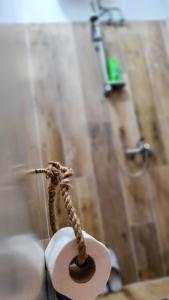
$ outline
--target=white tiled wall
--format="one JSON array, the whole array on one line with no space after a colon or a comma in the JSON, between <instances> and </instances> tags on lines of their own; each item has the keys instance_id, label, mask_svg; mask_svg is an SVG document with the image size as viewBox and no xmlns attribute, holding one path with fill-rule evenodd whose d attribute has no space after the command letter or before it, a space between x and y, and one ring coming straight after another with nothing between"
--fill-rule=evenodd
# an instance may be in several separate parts
<instances>
[{"instance_id":1,"label":"white tiled wall","mask_svg":"<svg viewBox=\"0 0 169 300\"><path fill-rule=\"evenodd\" d=\"M52 22L75 21L84 21L88 20L91 11L90 4L90 0L0 0L0 23L9 23L32 22ZM125 17L129 20L155 20L166 19L169 15L169 0L114 0L115 4L121 8L124 12Z\"/></svg>"}]
</instances>

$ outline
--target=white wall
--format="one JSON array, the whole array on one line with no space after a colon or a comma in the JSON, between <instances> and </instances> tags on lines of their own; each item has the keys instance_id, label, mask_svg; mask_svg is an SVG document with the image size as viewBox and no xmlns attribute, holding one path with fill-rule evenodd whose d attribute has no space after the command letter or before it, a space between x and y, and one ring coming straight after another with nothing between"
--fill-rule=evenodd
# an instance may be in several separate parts
<instances>
[{"instance_id":1,"label":"white wall","mask_svg":"<svg viewBox=\"0 0 169 300\"><path fill-rule=\"evenodd\" d=\"M0 23L9 23L32 22L30 23L39 22L52 22L75 21L87 21L89 18L91 10L90 5L90 0L0 0ZM114 0L115 4L120 7L121 7L127 20L157 20L166 19L169 15L169 0L139 0L141 1L133 0Z\"/></svg>"},{"instance_id":2,"label":"white wall","mask_svg":"<svg viewBox=\"0 0 169 300\"><path fill-rule=\"evenodd\" d=\"M167 19L169 19L169 0L165 0L165 7L166 11Z\"/></svg>"}]
</instances>

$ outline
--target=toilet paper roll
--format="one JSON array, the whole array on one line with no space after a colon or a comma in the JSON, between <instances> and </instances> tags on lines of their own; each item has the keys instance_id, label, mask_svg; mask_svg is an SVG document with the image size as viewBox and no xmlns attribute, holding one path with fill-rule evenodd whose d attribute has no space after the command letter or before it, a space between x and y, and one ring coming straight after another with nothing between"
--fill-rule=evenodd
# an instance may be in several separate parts
<instances>
[{"instance_id":1,"label":"toilet paper roll","mask_svg":"<svg viewBox=\"0 0 169 300\"><path fill-rule=\"evenodd\" d=\"M101 243L85 232L83 230L83 234L86 242L87 252L89 257L85 265L81 268L76 265L75 260L78 254L77 249L77 245L74 233L72 227L65 227L57 232L52 238L49 243L45 252L46 263L50 276L53 286L55 290L71 299L76 300L92 300L96 298L106 285L108 279L110 274L111 268L111 264L109 252L107 248Z\"/></svg>"}]
</instances>

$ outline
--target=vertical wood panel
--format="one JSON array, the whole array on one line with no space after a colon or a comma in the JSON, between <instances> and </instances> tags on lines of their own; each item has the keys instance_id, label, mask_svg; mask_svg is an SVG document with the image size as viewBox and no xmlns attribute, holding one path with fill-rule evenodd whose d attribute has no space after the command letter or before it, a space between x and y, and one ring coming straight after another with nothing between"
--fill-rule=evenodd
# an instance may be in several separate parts
<instances>
[{"instance_id":1,"label":"vertical wood panel","mask_svg":"<svg viewBox=\"0 0 169 300\"><path fill-rule=\"evenodd\" d=\"M77 55L72 28L67 25L58 26L57 31L55 26L50 25L46 26L32 26L30 30L31 48L32 62L34 70L34 80L39 120L41 127L43 162L45 165L50 160L56 160L67 163L69 166L73 167L76 177L87 175L91 175L93 171L90 146L87 130L86 118L84 110L83 95L81 89L79 67L78 69ZM90 232L96 237L103 238L101 216L97 202L97 194L93 195L93 204L91 203L89 219L94 216L98 218L98 222L95 222L93 228ZM72 197L79 215L83 218L83 209L85 215L85 202L83 208L83 203L86 199L83 184L78 190L78 196L76 192L76 181L79 179L75 179L75 192L72 192ZM68 225L67 214L65 210L64 205L58 195L56 212L59 226L62 227ZM65 48L66 40L69 44L69 48ZM80 200L82 203L80 207Z\"/></svg>"},{"instance_id":2,"label":"vertical wood panel","mask_svg":"<svg viewBox=\"0 0 169 300\"><path fill-rule=\"evenodd\" d=\"M161 107L165 107L166 112L157 109L157 93L154 92L153 70L149 60L150 52L153 47L153 54L157 61L157 53L161 55L162 51L155 39L162 34L157 25L133 26L117 31L111 28L105 27L104 32L107 54L118 58L122 66L127 85L122 92L113 94L109 100L105 100L102 93L103 89L97 54L94 50L90 38L90 29L88 25L80 24L72 26L66 25L49 25L45 28L31 28L30 34L35 86L35 91L39 120L41 124L43 162L47 162L51 155L64 162L75 169L75 175L73 197L75 205L86 229L100 239L103 239L102 224L99 205L100 201L106 243L115 249L120 260L124 282L136 281L138 274L141 280L160 276L164 273L161 264L161 249L168 247L165 239L160 240L161 244L159 246L160 227L156 221L150 190L154 190L154 183L147 180L147 175L137 178L130 178L124 174L120 167L134 171L141 167L140 161L128 163L124 156L124 146L135 147L141 135L145 135L147 142L152 143L157 154L151 165L167 164L167 141L163 140L167 133L168 117L166 100L167 90L165 86L166 82L158 83L155 87L163 99ZM62 202L60 203L60 225L63 226L68 223ZM164 58L159 57L162 62L162 71L159 63L156 63L156 71L166 73ZM151 36L147 36L147 26ZM162 256L166 255L163 249ZM162 90L161 84L166 90ZM165 153L163 149L163 143L165 147Z\"/></svg>"},{"instance_id":3,"label":"vertical wood panel","mask_svg":"<svg viewBox=\"0 0 169 300\"><path fill-rule=\"evenodd\" d=\"M135 97L133 90L130 85L129 77L127 75L125 56L122 45L124 37L127 33L129 29L120 30L117 32L111 28L105 27L104 34L105 43L106 43L108 57L115 57L119 60L126 83L126 87L120 92L114 92L109 100L109 107L114 135L114 145L118 158L118 162L121 172L124 196L126 199L128 210L129 222L131 225L136 223L152 221L152 214L151 205L146 193L145 194L146 186L146 181L144 177L132 178L125 174L128 172L133 174L142 169L142 162L136 160L129 162L125 157L125 148L132 148L136 146L140 138L139 124L135 110L133 98Z\"/></svg>"},{"instance_id":4,"label":"vertical wood panel","mask_svg":"<svg viewBox=\"0 0 169 300\"><path fill-rule=\"evenodd\" d=\"M152 84L157 107L157 110L161 116L162 115L168 114L168 101L167 101L169 93L169 88L168 84L169 76L168 69L169 71L169 62L164 44L164 41L162 37L162 31L161 33L160 23L152 23L142 24L139 28L141 37L143 38L146 58L147 58L147 65L149 69L149 72L151 80L151 84Z\"/></svg>"},{"instance_id":5,"label":"vertical wood panel","mask_svg":"<svg viewBox=\"0 0 169 300\"><path fill-rule=\"evenodd\" d=\"M123 91L114 93L108 100L103 97L103 88L100 69L97 54L93 48L90 35L90 28L88 24L69 24L34 26L12 30L0 31L1 55L1 66L5 68L3 56L3 45L9 35L14 46L10 53L8 62L12 70L17 67L17 74L8 74L13 85L5 88L4 80L6 73L1 76L1 96L7 89L15 92L8 99L15 99L11 104L10 109L4 105L1 115L0 121L2 129L5 121L5 112L8 111L9 123L5 123L9 132L7 136L2 138L5 146L1 149L4 160L0 169L10 172L11 160L15 160L14 170L23 170L44 165L50 160L58 160L73 168L75 172L72 195L74 203L85 229L102 241L105 235L106 244L115 250L119 259L124 282L133 282L139 279L147 279L169 274L168 213L168 196L169 192L167 187L169 148L168 138L169 110L168 100L169 96L169 60L166 49L167 42L162 35L161 25L155 23L145 24L134 24L122 29L116 29L104 26L104 38L108 56L116 56L121 63L127 85ZM48 238L48 228L45 203L46 197L43 179L31 175L21 180L19 189L12 190L11 195L22 197L26 191L29 200L26 205L31 215L31 226L41 239ZM124 147L135 147L141 135L145 136L147 141L154 146L156 153L155 159L151 163L151 169L148 174L138 178L128 178L122 169L135 171L142 166L140 160L129 162L124 157ZM60 227L67 225L67 216L62 203L58 202L59 206L58 210ZM21 122L19 127L12 119L12 115ZM3 151L8 144L8 151ZM20 87L14 90L14 85Z\"/></svg>"},{"instance_id":6,"label":"vertical wood panel","mask_svg":"<svg viewBox=\"0 0 169 300\"><path fill-rule=\"evenodd\" d=\"M60 127L58 115L58 109L56 105L56 96L55 71L53 67L52 57L51 52L52 54L51 32L52 28L49 26L29 26L27 29L27 43L30 59L30 65L31 79L32 85L35 101L37 117L37 121L39 126L39 131L41 143L40 147L41 155L41 163L43 167L47 166L48 161L53 160L59 161L62 163L64 162L62 141L60 131ZM47 187L48 183L43 174L41 176L44 180L45 191L46 211L48 217L48 202ZM59 213L57 217L59 222ZM47 229L50 231L50 228Z\"/></svg>"},{"instance_id":7,"label":"vertical wood panel","mask_svg":"<svg viewBox=\"0 0 169 300\"><path fill-rule=\"evenodd\" d=\"M142 25L144 26L139 26L139 31L144 43L144 49L146 57L146 62L147 64L153 90L157 114L161 131L162 138L164 143L166 156L168 162L169 156L169 146L168 141L166 138L166 130L164 129L168 127L168 120L163 117L169 117L169 107L168 103L169 91L169 84L168 86L169 78L169 60L167 56L167 52L162 35L161 26L160 28L160 23L148 23Z\"/></svg>"},{"instance_id":8,"label":"vertical wood panel","mask_svg":"<svg viewBox=\"0 0 169 300\"><path fill-rule=\"evenodd\" d=\"M154 150L154 154L151 160L151 164L166 164L166 157L164 151L164 147L156 113L152 90L154 86L150 84L149 75L148 73L141 40L138 34L132 33L132 29L131 32L123 36L123 44L125 52L125 59L130 80L135 108L141 136L145 138L147 142L151 144Z\"/></svg>"},{"instance_id":9,"label":"vertical wood panel","mask_svg":"<svg viewBox=\"0 0 169 300\"><path fill-rule=\"evenodd\" d=\"M169 34L169 22L167 21L163 22L160 22L161 32L162 30L162 35L164 42L165 48L169 59L169 42L168 38Z\"/></svg>"},{"instance_id":10,"label":"vertical wood panel","mask_svg":"<svg viewBox=\"0 0 169 300\"><path fill-rule=\"evenodd\" d=\"M29 229L37 234L39 238L44 238L48 235L46 218L44 190L42 180L33 175L28 175L28 172L38 165L41 165L40 152L40 145L38 127L36 116L36 108L30 78L31 77L29 61L29 53L28 53L25 28L20 26L12 27L1 27L0 31L1 55L1 65L4 72L0 74L1 96L1 157L4 157L1 161L1 171L7 174L9 179L11 195L8 193L9 204L12 200L12 205L16 206L14 213L10 220L15 222L11 228L12 232L16 230L15 225L18 226L18 233L25 232L27 219L30 219L27 225ZM15 194L16 204L14 199Z\"/></svg>"},{"instance_id":11,"label":"vertical wood panel","mask_svg":"<svg viewBox=\"0 0 169 300\"><path fill-rule=\"evenodd\" d=\"M1 70L0 75L0 150L1 157L0 162L0 234L2 245L1 260L3 251L3 242L10 245L12 239L14 244L16 239L16 253L10 256L10 263L5 265L5 271L3 275L5 285L2 292L0 290L0 298L5 298L4 293L8 297L17 297L20 288L31 286L32 278L29 278L29 272L25 271L27 268L28 260L27 256L31 257L32 253L32 249L35 249L33 256L37 255L37 266L31 261L32 267L38 270L45 264L41 254L42 249L39 249L39 244L38 240L48 236L44 191L43 186L43 181L29 172L36 166L41 166L39 133L36 118L36 108L32 88L30 82L31 77L29 65L29 55L27 47L25 26L2 26L0 29L0 46L1 50L0 59ZM22 252L27 245L26 253L21 252L18 258L17 248L21 250L21 240L24 244ZM15 286L21 273L24 274L20 285ZM22 297L31 298L32 292L27 290L27 294ZM46 299L45 292L39 291L41 298ZM18 260L24 267L20 270L17 264ZM6 249L7 259L10 249ZM37 277L37 289L39 280ZM13 290L13 285L17 288ZM8 289L9 294L6 293ZM40 253L37 253L38 249ZM11 269L13 269L10 275Z\"/></svg>"},{"instance_id":12,"label":"vertical wood panel","mask_svg":"<svg viewBox=\"0 0 169 300\"><path fill-rule=\"evenodd\" d=\"M117 253L120 263L123 277L125 282L129 282L136 281L137 278L136 273L133 255L132 248L130 232L128 227L126 213L124 201L122 195L120 183L118 177L118 171L113 150L112 135L111 126L109 123L105 123L101 124L96 122L91 122L89 125L89 131L92 145L93 153L93 157L95 172L98 188L99 193L101 201L101 208L103 216L103 220L105 235L105 239L108 246L113 248ZM123 250L125 247L125 253Z\"/></svg>"},{"instance_id":13,"label":"vertical wood panel","mask_svg":"<svg viewBox=\"0 0 169 300\"><path fill-rule=\"evenodd\" d=\"M80 73L78 66L77 55L72 28L70 25L58 25L57 30L53 30L53 62L58 76L55 77L57 89L56 102L59 108L59 115L60 119L65 159L66 164L74 169L76 176L86 176L92 174L92 164L89 141L87 133L86 118L84 107L84 103L83 94L81 90Z\"/></svg>"},{"instance_id":14,"label":"vertical wood panel","mask_svg":"<svg viewBox=\"0 0 169 300\"><path fill-rule=\"evenodd\" d=\"M169 198L169 187L168 183L169 173L169 168L169 166L165 167L158 168L151 170L150 175L149 193L151 194L153 204L155 211L155 216L157 224L158 232L160 241L164 267L165 275L169 275L169 234L168 230L169 222L169 208L168 210L169 202L168 204Z\"/></svg>"},{"instance_id":15,"label":"vertical wood panel","mask_svg":"<svg viewBox=\"0 0 169 300\"><path fill-rule=\"evenodd\" d=\"M123 196L126 202L126 208L128 215L129 225L133 228L131 237L135 247L136 258L137 272L140 280L153 277L160 276L163 274L160 260L156 261L158 256L161 260L160 246L156 226L154 219L152 205L150 195L146 192L148 188L147 175L142 176L135 178L129 176L126 172L134 173L143 168L142 161L138 161L129 162L125 160L125 147L130 148L135 147L140 138L143 133L143 128L147 135L146 136L150 143L154 142L154 132L151 126L158 126L155 109L153 105L153 98L148 100L151 90L150 83L146 81L146 69L139 66L145 64L143 56L141 61L137 60L137 56L141 55L141 51L139 47L135 49L135 43L139 41L138 34L133 34L131 28L124 29L116 31L106 27L104 31L104 36L107 49L107 53L109 57L115 57L120 61L124 77L126 81L126 86L121 92L115 93L109 98L109 106L114 136L115 151L118 153L118 162L121 172L121 179L123 190ZM151 262L144 266L145 270L140 271L141 265L140 259L148 261L151 256ZM162 151L160 135L158 146L162 157L160 161L164 162L164 157ZM156 247L156 252L152 254L152 242ZM152 221L153 233L149 229ZM143 256L142 251L139 247L146 249ZM141 101L141 105L139 108L137 101ZM144 234L145 229L145 239L143 238ZM136 57L134 62L134 53ZM144 227L140 224L144 223ZM141 80L142 75L144 79ZM139 227L139 234L137 231Z\"/></svg>"},{"instance_id":16,"label":"vertical wood panel","mask_svg":"<svg viewBox=\"0 0 169 300\"><path fill-rule=\"evenodd\" d=\"M106 102L104 96L103 86L100 65L98 55L95 50L93 45L92 40L90 25L84 23L82 24L75 24L73 27L75 39L77 53L78 63L80 70L80 76L79 81L81 85L84 97L84 105L86 110L86 114L88 121L102 121L100 120L106 121L108 117L107 107Z\"/></svg>"},{"instance_id":17,"label":"vertical wood panel","mask_svg":"<svg viewBox=\"0 0 169 300\"><path fill-rule=\"evenodd\" d=\"M100 215L98 214L99 208L97 207L99 202L98 201L98 197L93 178L87 177L80 177L82 178L77 178L75 184L75 189L78 199L79 207L80 207L79 211L81 212L81 218L82 224L84 229L91 234L96 238L101 241L104 241L104 235L102 225L102 220L100 220Z\"/></svg>"},{"instance_id":18,"label":"vertical wood panel","mask_svg":"<svg viewBox=\"0 0 169 300\"><path fill-rule=\"evenodd\" d=\"M53 51L53 57L59 76L56 76L56 82L58 89L58 93L57 95L61 126L61 132L63 140L65 162L74 169L75 177L93 176L93 164L92 160L90 142L88 134L87 121L84 103L84 95L82 89L80 77L80 72L74 34L72 26L63 25L58 28L57 32L54 30L53 41L55 49ZM90 207L94 209L88 212L89 216L97 214L99 221L97 230L97 235L102 236L102 222L99 208L97 198L94 199L95 205ZM78 200L85 201L85 197L81 193L82 199ZM92 232L94 236L96 234L96 230ZM69 47L66 47L68 43ZM80 207L83 209L83 205ZM63 53L63 48L64 50L64 56ZM83 215L83 210L81 212Z\"/></svg>"},{"instance_id":19,"label":"vertical wood panel","mask_svg":"<svg viewBox=\"0 0 169 300\"><path fill-rule=\"evenodd\" d=\"M154 278L161 277L163 273L162 261L157 238L155 225L153 223L151 224L145 224L133 227L132 229L135 243L135 248L137 259L137 265L138 269L139 277L142 280L152 279ZM150 241L150 237L152 237L151 240L151 244Z\"/></svg>"},{"instance_id":20,"label":"vertical wood panel","mask_svg":"<svg viewBox=\"0 0 169 300\"><path fill-rule=\"evenodd\" d=\"M37 26L30 26L28 32L29 34L30 52L32 64L32 78L34 86L34 90L37 108L41 139L42 141L42 157L44 167L48 162L50 160L57 160L63 163L64 161L63 146L61 132L61 126L59 116L59 111L57 103L56 71L52 55L53 46L52 39L52 26Z\"/></svg>"}]
</instances>

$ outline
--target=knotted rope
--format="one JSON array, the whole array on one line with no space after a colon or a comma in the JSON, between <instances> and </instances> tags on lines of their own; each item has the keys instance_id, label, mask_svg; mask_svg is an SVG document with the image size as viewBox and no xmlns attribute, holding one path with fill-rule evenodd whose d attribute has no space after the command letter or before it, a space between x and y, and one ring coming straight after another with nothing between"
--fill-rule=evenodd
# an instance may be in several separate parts
<instances>
[{"instance_id":1,"label":"knotted rope","mask_svg":"<svg viewBox=\"0 0 169 300\"><path fill-rule=\"evenodd\" d=\"M68 215L69 221L74 231L77 243L78 250L77 263L80 267L84 264L87 258L86 247L85 241L83 235L81 226L75 210L73 206L70 194L71 186L70 182L70 178L73 174L73 170L67 167L61 165L60 163L51 161L53 162L49 162L48 167L43 169L35 169L35 174L41 173L45 174L47 179L49 179L48 193L49 201L49 213L50 225L53 235L58 229L56 223L55 213L54 212L54 208L56 196L56 191L59 187L59 191L64 203Z\"/></svg>"}]
</instances>

